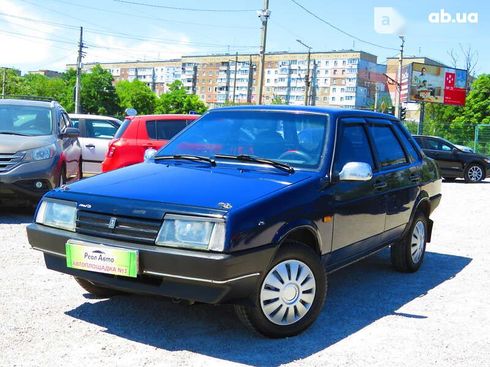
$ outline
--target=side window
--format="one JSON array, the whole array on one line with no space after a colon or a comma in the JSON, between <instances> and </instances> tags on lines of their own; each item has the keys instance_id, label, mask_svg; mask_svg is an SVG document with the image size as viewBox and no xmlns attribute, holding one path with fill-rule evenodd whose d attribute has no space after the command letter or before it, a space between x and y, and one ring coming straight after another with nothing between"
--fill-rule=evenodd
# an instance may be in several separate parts
<instances>
[{"instance_id":1,"label":"side window","mask_svg":"<svg viewBox=\"0 0 490 367\"><path fill-rule=\"evenodd\" d=\"M447 152L452 151L452 147L444 142L437 139L427 138L425 139L427 147L427 148L432 150L447 151Z\"/></svg>"},{"instance_id":2,"label":"side window","mask_svg":"<svg viewBox=\"0 0 490 367\"><path fill-rule=\"evenodd\" d=\"M58 112L57 114L57 118L59 121L59 131L62 132L64 131L67 126L67 122L63 114L64 113Z\"/></svg>"},{"instance_id":3,"label":"side window","mask_svg":"<svg viewBox=\"0 0 490 367\"><path fill-rule=\"evenodd\" d=\"M152 121L147 121L146 124L147 132L150 139L161 140L169 140L179 132L186 127L186 120L154 120Z\"/></svg>"},{"instance_id":4,"label":"side window","mask_svg":"<svg viewBox=\"0 0 490 367\"><path fill-rule=\"evenodd\" d=\"M117 128L107 121L99 120L87 120L86 123L87 137L97 138L104 139L111 139L117 131Z\"/></svg>"},{"instance_id":5,"label":"side window","mask_svg":"<svg viewBox=\"0 0 490 367\"><path fill-rule=\"evenodd\" d=\"M336 159L334 168L336 172L340 172L345 164L349 162L362 162L370 164L372 168L374 165L372 153L365 130L362 125L344 125L340 136Z\"/></svg>"},{"instance_id":6,"label":"side window","mask_svg":"<svg viewBox=\"0 0 490 367\"><path fill-rule=\"evenodd\" d=\"M382 125L375 125L370 127L370 131L371 131L378 155L378 157L381 167L385 167L408 163L404 152L400 144L390 126Z\"/></svg>"},{"instance_id":7,"label":"side window","mask_svg":"<svg viewBox=\"0 0 490 367\"><path fill-rule=\"evenodd\" d=\"M403 130L399 125L393 125L398 133L398 135L401 141L404 145L409 156L411 160L411 161L415 161L419 160L419 155L414 147Z\"/></svg>"}]
</instances>

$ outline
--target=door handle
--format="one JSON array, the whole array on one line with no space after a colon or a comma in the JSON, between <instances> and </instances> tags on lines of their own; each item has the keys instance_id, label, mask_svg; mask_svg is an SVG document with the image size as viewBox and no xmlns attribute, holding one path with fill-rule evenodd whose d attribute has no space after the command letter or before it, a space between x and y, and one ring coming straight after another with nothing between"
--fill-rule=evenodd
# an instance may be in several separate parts
<instances>
[{"instance_id":1,"label":"door handle","mask_svg":"<svg viewBox=\"0 0 490 367\"><path fill-rule=\"evenodd\" d=\"M95 147L95 145L93 144L89 144L85 145L85 146L90 149L94 149Z\"/></svg>"},{"instance_id":2,"label":"door handle","mask_svg":"<svg viewBox=\"0 0 490 367\"><path fill-rule=\"evenodd\" d=\"M376 182L375 182L373 186L376 190L380 190L386 187L387 187L387 183L384 181L378 181Z\"/></svg>"},{"instance_id":3,"label":"door handle","mask_svg":"<svg viewBox=\"0 0 490 367\"><path fill-rule=\"evenodd\" d=\"M422 177L418 174L411 174L410 177L410 181L413 182L419 182L421 178Z\"/></svg>"}]
</instances>

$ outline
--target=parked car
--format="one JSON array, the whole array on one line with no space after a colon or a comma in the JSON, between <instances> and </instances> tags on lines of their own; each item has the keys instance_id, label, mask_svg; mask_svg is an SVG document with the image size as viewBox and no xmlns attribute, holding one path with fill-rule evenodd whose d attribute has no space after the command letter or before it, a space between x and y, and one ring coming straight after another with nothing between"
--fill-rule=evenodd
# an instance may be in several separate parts
<instances>
[{"instance_id":1,"label":"parked car","mask_svg":"<svg viewBox=\"0 0 490 367\"><path fill-rule=\"evenodd\" d=\"M34 223L27 227L29 241L33 248L43 251L47 268L72 275L83 288L96 296L107 297L121 291L159 295L192 301L235 304L238 316L247 326L269 337L285 337L299 334L315 321L322 309L326 296L328 274L391 245L391 261L396 269L403 272L416 272L422 264L427 243L431 240L432 223L430 216L441 200L441 180L435 162L422 153L405 128L392 116L375 112L295 106L239 106L212 110L181 132L150 161L90 178L50 192L38 207Z\"/></svg>"},{"instance_id":2,"label":"parked car","mask_svg":"<svg viewBox=\"0 0 490 367\"><path fill-rule=\"evenodd\" d=\"M0 99L0 201L37 202L41 196L54 187L62 185L68 180L80 178L80 164L81 148L77 138L79 134L79 129L73 127L65 110L55 101L44 101L24 99Z\"/></svg>"},{"instance_id":3,"label":"parked car","mask_svg":"<svg viewBox=\"0 0 490 367\"><path fill-rule=\"evenodd\" d=\"M119 129L110 143L106 156L102 164L102 171L105 172L143 162L149 150L155 152L163 146L178 133L193 121L200 117L200 115L187 115L183 114L179 115L168 114L166 115L150 115L128 116Z\"/></svg>"},{"instance_id":4,"label":"parked car","mask_svg":"<svg viewBox=\"0 0 490 367\"><path fill-rule=\"evenodd\" d=\"M121 121L115 118L111 117L97 115L83 114L68 114L74 126L80 129L80 134L79 139L82 149L82 172L85 177L100 173L101 171L101 165L108 150L108 146L110 141L122 123Z\"/></svg>"},{"instance_id":5,"label":"parked car","mask_svg":"<svg viewBox=\"0 0 490 367\"><path fill-rule=\"evenodd\" d=\"M490 168L490 159L483 155L462 150L454 144L440 137L415 135L414 138L423 150L426 155L434 159L438 165L442 176L449 181L459 178L464 178L466 182L479 182L485 179Z\"/></svg>"}]
</instances>

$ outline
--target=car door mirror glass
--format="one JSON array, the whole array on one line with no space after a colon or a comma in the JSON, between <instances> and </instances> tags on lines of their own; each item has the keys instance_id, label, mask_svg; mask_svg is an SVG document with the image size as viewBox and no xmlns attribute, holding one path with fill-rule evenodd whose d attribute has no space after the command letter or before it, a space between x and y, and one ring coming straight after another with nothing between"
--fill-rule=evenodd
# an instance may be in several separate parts
<instances>
[{"instance_id":1,"label":"car door mirror glass","mask_svg":"<svg viewBox=\"0 0 490 367\"><path fill-rule=\"evenodd\" d=\"M74 138L78 138L80 134L80 130L78 128L70 127L66 127L62 133L62 137Z\"/></svg>"},{"instance_id":2,"label":"car door mirror glass","mask_svg":"<svg viewBox=\"0 0 490 367\"><path fill-rule=\"evenodd\" d=\"M373 174L371 165L367 163L361 162L347 162L343 167L339 175L339 181L368 181L372 178Z\"/></svg>"}]
</instances>

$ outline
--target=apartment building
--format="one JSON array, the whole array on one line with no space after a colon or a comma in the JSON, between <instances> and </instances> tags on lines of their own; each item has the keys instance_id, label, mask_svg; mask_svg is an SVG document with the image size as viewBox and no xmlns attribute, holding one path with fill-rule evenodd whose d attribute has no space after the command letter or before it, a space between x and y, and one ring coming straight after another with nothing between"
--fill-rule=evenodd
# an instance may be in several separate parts
<instances>
[{"instance_id":1,"label":"apartment building","mask_svg":"<svg viewBox=\"0 0 490 367\"><path fill-rule=\"evenodd\" d=\"M348 50L343 51L315 52L311 54L308 74L307 53L274 52L266 54L264 70L263 103L268 104L279 101L284 104L297 105L305 105L305 87L306 75L310 76L310 89L308 97L308 105L327 105L348 108L369 108L373 106L375 98L388 93L385 75L386 66L377 63L377 56L361 51ZM158 94L166 92L166 85L176 80L181 80L188 93L195 94L212 107L232 103L240 104L256 102L258 84L257 77L259 58L256 54L223 54L211 55L183 56L180 60L157 61L143 61L99 64L104 68L111 71L115 81L139 79L144 82ZM96 64L84 64L84 70L89 70Z\"/></svg>"}]
</instances>

